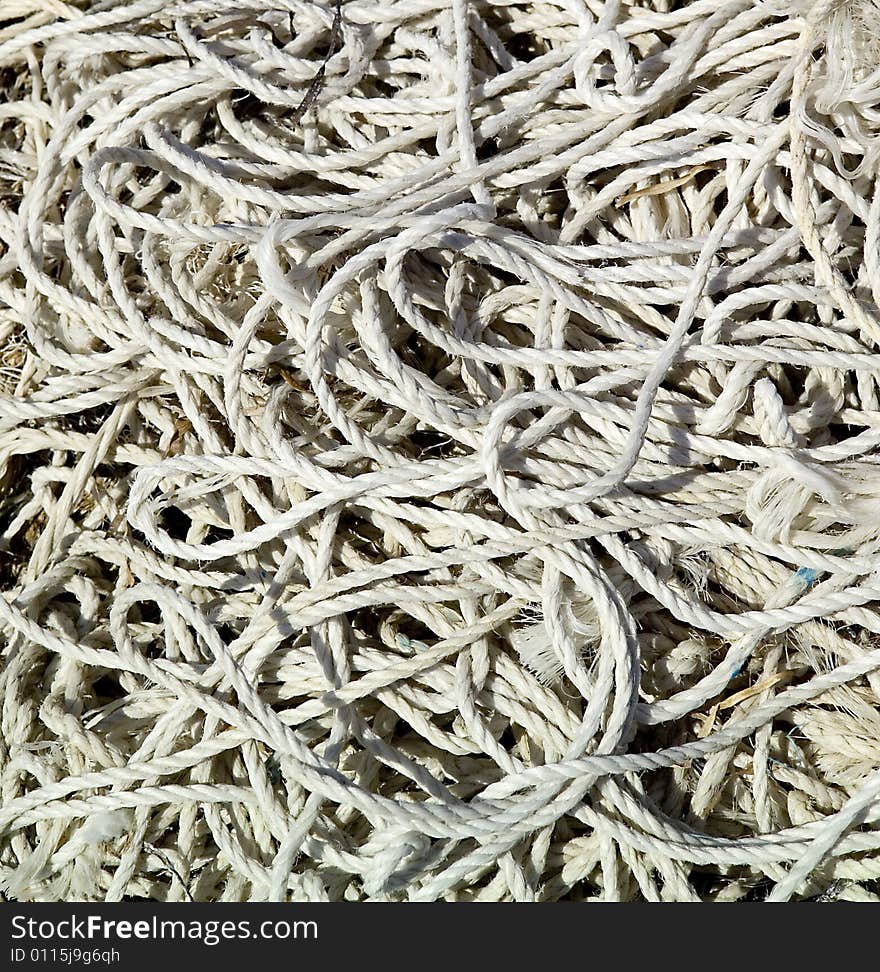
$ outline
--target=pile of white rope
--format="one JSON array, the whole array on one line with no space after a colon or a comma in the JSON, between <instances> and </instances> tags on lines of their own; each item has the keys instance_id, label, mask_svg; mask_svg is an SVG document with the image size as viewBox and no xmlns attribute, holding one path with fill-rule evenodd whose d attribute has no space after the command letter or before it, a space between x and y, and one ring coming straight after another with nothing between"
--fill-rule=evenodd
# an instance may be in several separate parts
<instances>
[{"instance_id":1,"label":"pile of white rope","mask_svg":"<svg viewBox=\"0 0 880 972\"><path fill-rule=\"evenodd\" d=\"M874 0L376 0L79 0L5 0L0 11L0 490L0 890L12 900L880 900L880 191L880 5Z\"/></svg>"}]
</instances>

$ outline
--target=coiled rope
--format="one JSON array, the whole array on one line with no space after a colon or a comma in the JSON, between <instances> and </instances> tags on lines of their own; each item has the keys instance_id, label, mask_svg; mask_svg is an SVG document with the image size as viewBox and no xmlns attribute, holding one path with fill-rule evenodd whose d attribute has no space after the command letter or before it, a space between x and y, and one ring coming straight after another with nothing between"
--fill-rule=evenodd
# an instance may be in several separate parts
<instances>
[{"instance_id":1,"label":"coiled rope","mask_svg":"<svg viewBox=\"0 0 880 972\"><path fill-rule=\"evenodd\" d=\"M216 0L7 0L0 25L0 610L0 890L16 900L788 900L877 900L880 875L880 463L880 5L874 0L541 0L243 0L231 6Z\"/></svg>"}]
</instances>

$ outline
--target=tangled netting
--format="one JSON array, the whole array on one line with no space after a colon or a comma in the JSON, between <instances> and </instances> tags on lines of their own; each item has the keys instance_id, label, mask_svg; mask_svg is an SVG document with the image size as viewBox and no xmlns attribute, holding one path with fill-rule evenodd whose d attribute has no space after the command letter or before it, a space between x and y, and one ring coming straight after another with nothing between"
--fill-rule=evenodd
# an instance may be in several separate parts
<instances>
[{"instance_id":1,"label":"tangled netting","mask_svg":"<svg viewBox=\"0 0 880 972\"><path fill-rule=\"evenodd\" d=\"M0 27L0 544L0 627L3 633L0 888L13 899L322 900L880 900L880 252L880 3L776 0L269 0L3 0Z\"/></svg>"}]
</instances>

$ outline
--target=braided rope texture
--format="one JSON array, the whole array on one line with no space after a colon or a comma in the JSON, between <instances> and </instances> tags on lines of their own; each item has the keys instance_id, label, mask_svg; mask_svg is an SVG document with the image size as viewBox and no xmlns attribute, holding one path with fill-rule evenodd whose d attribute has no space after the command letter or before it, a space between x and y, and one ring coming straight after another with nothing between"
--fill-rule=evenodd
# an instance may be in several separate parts
<instances>
[{"instance_id":1,"label":"braided rope texture","mask_svg":"<svg viewBox=\"0 0 880 972\"><path fill-rule=\"evenodd\" d=\"M699 901L880 900L880 195L880 5L874 0L244 0L3 0L0 32L0 891L9 900Z\"/></svg>"}]
</instances>

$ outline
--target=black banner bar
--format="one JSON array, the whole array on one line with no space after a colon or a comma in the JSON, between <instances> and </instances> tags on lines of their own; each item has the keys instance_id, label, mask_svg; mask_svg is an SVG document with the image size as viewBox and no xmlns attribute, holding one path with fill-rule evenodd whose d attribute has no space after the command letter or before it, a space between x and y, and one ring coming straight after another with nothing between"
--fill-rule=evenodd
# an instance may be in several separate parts
<instances>
[{"instance_id":1,"label":"black banner bar","mask_svg":"<svg viewBox=\"0 0 880 972\"><path fill-rule=\"evenodd\" d=\"M157 962L176 970L186 964L258 962L260 969L289 968L295 964L373 959L392 968L439 963L506 971L548 961L575 961L578 966L614 963L613 967L677 957L677 966L714 967L719 952L732 954L745 938L758 934L762 967L775 960L791 964L801 950L812 968L822 967L822 948L864 929L868 905L818 909L798 903L766 908L755 905L712 907L641 904L608 905L548 904L407 904L386 903L358 904L148 904L11 904L0 904L0 969L19 970L47 969L158 970Z\"/></svg>"}]
</instances>

